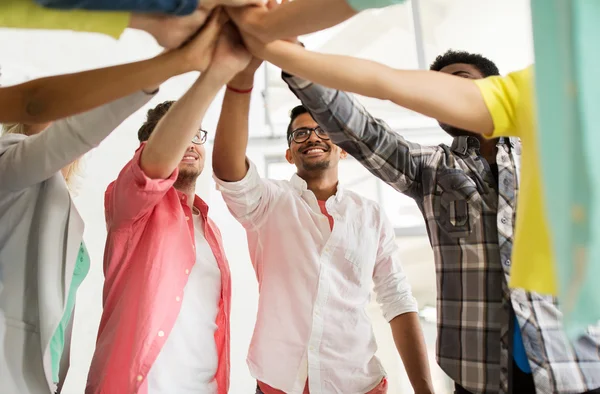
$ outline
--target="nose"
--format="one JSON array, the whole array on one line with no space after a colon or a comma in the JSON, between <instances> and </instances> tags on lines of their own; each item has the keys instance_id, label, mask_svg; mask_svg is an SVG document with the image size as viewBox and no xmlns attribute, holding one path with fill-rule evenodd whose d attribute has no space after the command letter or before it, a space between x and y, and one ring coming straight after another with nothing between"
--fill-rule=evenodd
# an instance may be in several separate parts
<instances>
[{"instance_id":1,"label":"nose","mask_svg":"<svg viewBox=\"0 0 600 394\"><path fill-rule=\"evenodd\" d=\"M307 142L314 143L320 143L321 141L321 140L317 135L317 134L315 130L312 130L312 131L310 134L309 138Z\"/></svg>"}]
</instances>

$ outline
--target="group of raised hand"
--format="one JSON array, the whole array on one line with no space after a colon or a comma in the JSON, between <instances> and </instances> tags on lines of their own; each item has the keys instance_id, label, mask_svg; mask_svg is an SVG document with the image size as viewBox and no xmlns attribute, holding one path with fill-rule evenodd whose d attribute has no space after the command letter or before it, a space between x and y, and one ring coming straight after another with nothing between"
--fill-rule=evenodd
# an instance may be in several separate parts
<instances>
[{"instance_id":1,"label":"group of raised hand","mask_svg":"<svg viewBox=\"0 0 600 394\"><path fill-rule=\"evenodd\" d=\"M0 123L13 123L36 124L45 123L86 111L125 96L149 86L156 86L173 76L192 71L205 71L209 64L220 33L224 25L228 23L222 38L236 44L230 46L240 57L245 47L255 54L259 52L262 46L270 41L318 30L348 18L357 13L345 0L308 0L284 1L279 5L276 0L207 0L200 2L196 9L184 16L142 13L134 13L129 16L129 27L140 29L151 33L167 51L152 59L134 63L30 81L23 84L0 88ZM23 12L21 2L14 6L15 13ZM60 16L64 22L64 11L47 11ZM5 25L14 26L9 17ZM96 12L85 13L91 19ZM33 0L27 0L32 8Z\"/></svg>"}]
</instances>

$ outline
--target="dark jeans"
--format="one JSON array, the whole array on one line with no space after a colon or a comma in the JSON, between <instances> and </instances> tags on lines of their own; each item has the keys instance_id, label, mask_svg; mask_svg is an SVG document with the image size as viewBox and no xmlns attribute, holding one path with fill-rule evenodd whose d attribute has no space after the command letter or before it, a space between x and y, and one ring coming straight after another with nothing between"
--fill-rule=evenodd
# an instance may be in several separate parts
<instances>
[{"instance_id":1,"label":"dark jeans","mask_svg":"<svg viewBox=\"0 0 600 394\"><path fill-rule=\"evenodd\" d=\"M161 13L181 16L190 14L198 7L198 0L35 0L37 4L48 8L65 9L81 9L103 11L127 11L149 13Z\"/></svg>"}]
</instances>

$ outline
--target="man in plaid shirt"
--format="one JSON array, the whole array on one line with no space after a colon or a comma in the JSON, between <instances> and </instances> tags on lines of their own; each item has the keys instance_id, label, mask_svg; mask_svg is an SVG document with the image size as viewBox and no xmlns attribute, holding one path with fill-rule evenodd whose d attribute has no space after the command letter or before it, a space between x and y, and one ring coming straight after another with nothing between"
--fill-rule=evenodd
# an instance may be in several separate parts
<instances>
[{"instance_id":1,"label":"man in plaid shirt","mask_svg":"<svg viewBox=\"0 0 600 394\"><path fill-rule=\"evenodd\" d=\"M452 145L424 146L407 141L384 122L371 116L355 98L347 93L324 87L284 73L283 79L333 141L363 164L368 170L400 192L414 198L424 216L436 263L438 327L437 356L439 365L455 381L456 393L516 393L520 394L579 393L600 393L600 331L596 326L574 343L570 343L562 330L561 315L555 298L508 287L520 168L520 141L514 138L486 139L476 134L441 124L442 128L454 138ZM480 55L450 51L436 59L431 69L467 78L478 79L500 74L494 63Z\"/></svg>"}]
</instances>

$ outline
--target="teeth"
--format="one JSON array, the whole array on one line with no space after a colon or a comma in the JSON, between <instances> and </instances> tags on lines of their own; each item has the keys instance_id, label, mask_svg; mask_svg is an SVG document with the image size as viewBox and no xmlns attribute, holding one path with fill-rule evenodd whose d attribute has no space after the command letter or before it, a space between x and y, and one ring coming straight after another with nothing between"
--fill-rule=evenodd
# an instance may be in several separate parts
<instances>
[{"instance_id":1,"label":"teeth","mask_svg":"<svg viewBox=\"0 0 600 394\"><path fill-rule=\"evenodd\" d=\"M311 149L306 152L307 153L322 152L320 153L324 152L324 150L319 148L314 148L316 149Z\"/></svg>"}]
</instances>

